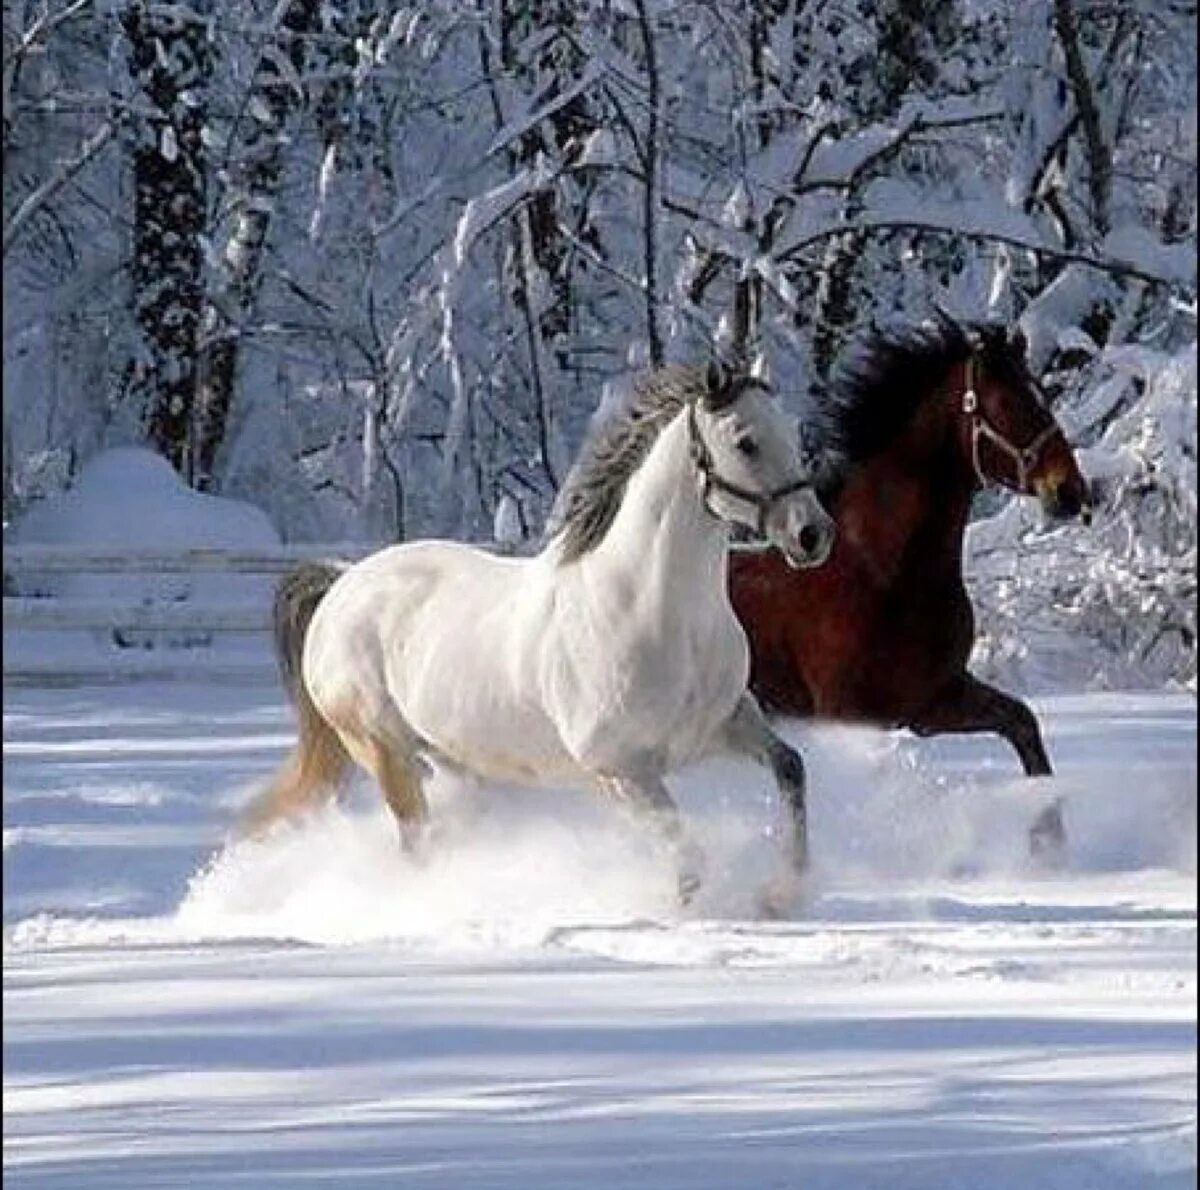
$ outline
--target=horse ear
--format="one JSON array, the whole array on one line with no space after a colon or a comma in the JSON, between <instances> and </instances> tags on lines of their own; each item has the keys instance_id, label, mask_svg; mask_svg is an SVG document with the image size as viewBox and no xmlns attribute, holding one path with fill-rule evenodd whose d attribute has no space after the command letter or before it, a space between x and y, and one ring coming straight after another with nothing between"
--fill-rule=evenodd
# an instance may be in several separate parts
<instances>
[{"instance_id":1,"label":"horse ear","mask_svg":"<svg viewBox=\"0 0 1200 1190\"><path fill-rule=\"evenodd\" d=\"M944 330L953 333L962 334L962 328L959 322L936 300L932 300L931 305L937 321Z\"/></svg>"},{"instance_id":2,"label":"horse ear","mask_svg":"<svg viewBox=\"0 0 1200 1190\"><path fill-rule=\"evenodd\" d=\"M1023 358L1027 357L1028 347L1027 336L1019 323L1013 323L1008 329L1008 343L1012 350Z\"/></svg>"},{"instance_id":3,"label":"horse ear","mask_svg":"<svg viewBox=\"0 0 1200 1190\"><path fill-rule=\"evenodd\" d=\"M958 345L967 352L976 352L981 349L982 343L977 333L968 325L963 323L952 315L936 300L931 300L931 304L938 325L946 343Z\"/></svg>"},{"instance_id":4,"label":"horse ear","mask_svg":"<svg viewBox=\"0 0 1200 1190\"><path fill-rule=\"evenodd\" d=\"M714 411L729 403L731 398L732 380L729 370L716 358L709 360L705 374L705 391L702 399L705 407Z\"/></svg>"}]
</instances>

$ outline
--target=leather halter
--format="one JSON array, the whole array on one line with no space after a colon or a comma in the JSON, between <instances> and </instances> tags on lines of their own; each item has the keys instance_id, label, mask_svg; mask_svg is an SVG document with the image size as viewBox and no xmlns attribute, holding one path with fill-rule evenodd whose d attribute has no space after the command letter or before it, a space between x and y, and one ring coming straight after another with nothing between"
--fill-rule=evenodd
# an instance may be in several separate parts
<instances>
[{"instance_id":1,"label":"leather halter","mask_svg":"<svg viewBox=\"0 0 1200 1190\"><path fill-rule=\"evenodd\" d=\"M1059 428L1053 420L1024 447L1018 447L997 430L983 415L975 385L975 355L970 354L966 364L966 382L962 397L961 411L970 419L972 464L982 487L998 481L984 473L980 457L980 440L985 439L1011 459L1015 467L1018 491L1029 494L1028 475L1037 462L1045 445Z\"/></svg>"},{"instance_id":2,"label":"leather halter","mask_svg":"<svg viewBox=\"0 0 1200 1190\"><path fill-rule=\"evenodd\" d=\"M714 489L741 500L753 506L757 512L755 531L761 537L766 537L766 523L772 508L778 501L803 489L813 487L813 482L807 478L764 492L755 492L727 480L716 471L711 454L701 435L696 418L696 401L690 401L688 407L689 453L702 481L701 498L705 508L712 512L708 500L710 492Z\"/></svg>"}]
</instances>

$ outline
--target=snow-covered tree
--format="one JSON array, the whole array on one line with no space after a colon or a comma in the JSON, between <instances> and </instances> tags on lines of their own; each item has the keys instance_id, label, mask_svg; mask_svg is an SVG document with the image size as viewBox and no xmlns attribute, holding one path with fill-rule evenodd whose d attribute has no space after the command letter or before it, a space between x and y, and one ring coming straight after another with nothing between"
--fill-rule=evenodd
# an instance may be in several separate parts
<instances>
[{"instance_id":1,"label":"snow-covered tree","mask_svg":"<svg viewBox=\"0 0 1200 1190\"><path fill-rule=\"evenodd\" d=\"M1187 474L1172 434L1130 446L1195 340L1196 152L1196 8L1185 0L849 0L836 4L735 0L581 0L577 3L263 0L237 5L35 0L5 5L5 511L64 485L99 445L150 439L194 485L259 502L290 537L392 539L425 534L535 536L605 387L635 366L718 350L770 371L791 400L825 372L848 339L872 319L925 311L932 296L964 315L1020 318L1058 413L1095 456L1155 459L1153 484L1135 467L1112 481L1096 529L1043 533L1024 506L991 495L979 510L1010 518L989 530L1002 548L1102 555L1125 576L1075 588L1031 567L1025 598L1074 608L1115 651L1135 646L1102 625L1101 607L1128 608L1141 629L1187 621L1145 593L1186 559L1187 516L1165 538L1155 525L1165 477ZM1005 617L1028 609L979 589L992 640L1012 639ZM1163 547L1134 561L1104 535L1137 523L1136 540ZM1187 378L1170 382L1180 403L1196 401Z\"/></svg>"}]
</instances>

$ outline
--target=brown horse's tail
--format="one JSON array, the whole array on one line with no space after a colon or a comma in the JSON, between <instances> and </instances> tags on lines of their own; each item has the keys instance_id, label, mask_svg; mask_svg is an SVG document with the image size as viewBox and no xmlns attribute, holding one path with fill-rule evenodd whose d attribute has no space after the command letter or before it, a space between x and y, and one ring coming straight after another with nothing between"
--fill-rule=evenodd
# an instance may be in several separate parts
<instances>
[{"instance_id":1,"label":"brown horse's tail","mask_svg":"<svg viewBox=\"0 0 1200 1190\"><path fill-rule=\"evenodd\" d=\"M239 834L258 834L277 819L296 815L333 793L351 760L337 734L316 707L303 680L302 666L303 650L308 628L318 605L340 575L343 569L327 563L305 563L286 574L277 587L273 608L273 626L275 650L283 684L297 711L298 739L293 752L262 793L257 795L240 817Z\"/></svg>"}]
</instances>

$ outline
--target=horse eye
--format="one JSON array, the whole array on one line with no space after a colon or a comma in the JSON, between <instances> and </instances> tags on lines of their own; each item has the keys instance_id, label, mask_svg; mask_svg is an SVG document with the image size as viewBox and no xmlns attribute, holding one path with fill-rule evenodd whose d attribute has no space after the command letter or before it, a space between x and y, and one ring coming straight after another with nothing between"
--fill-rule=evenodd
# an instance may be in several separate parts
<instances>
[{"instance_id":1,"label":"horse eye","mask_svg":"<svg viewBox=\"0 0 1200 1190\"><path fill-rule=\"evenodd\" d=\"M757 456L759 452L758 444L752 438L740 438L735 444L736 449L748 458L753 458Z\"/></svg>"}]
</instances>

